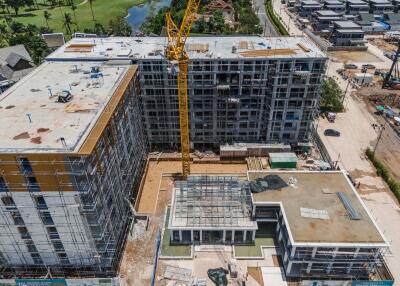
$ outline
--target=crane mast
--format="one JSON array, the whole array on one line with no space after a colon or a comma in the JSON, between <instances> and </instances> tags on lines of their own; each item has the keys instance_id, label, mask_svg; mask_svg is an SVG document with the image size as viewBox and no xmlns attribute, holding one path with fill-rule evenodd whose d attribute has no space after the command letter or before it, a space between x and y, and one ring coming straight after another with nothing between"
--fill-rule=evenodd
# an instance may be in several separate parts
<instances>
[{"instance_id":1,"label":"crane mast","mask_svg":"<svg viewBox=\"0 0 400 286\"><path fill-rule=\"evenodd\" d=\"M186 40L190 32L192 25L195 20L195 14L197 11L199 6L200 0L189 0L185 12L182 22L179 29L178 28L172 19L170 12L166 13L166 25L168 40L168 44L165 53L168 60L169 60L178 67L177 83L178 87L178 101L179 109L180 131L182 170L182 175L185 180L190 172L190 143L189 128L188 105L188 93L187 86L188 84L187 79L189 58L185 50L185 46Z\"/></svg>"}]
</instances>

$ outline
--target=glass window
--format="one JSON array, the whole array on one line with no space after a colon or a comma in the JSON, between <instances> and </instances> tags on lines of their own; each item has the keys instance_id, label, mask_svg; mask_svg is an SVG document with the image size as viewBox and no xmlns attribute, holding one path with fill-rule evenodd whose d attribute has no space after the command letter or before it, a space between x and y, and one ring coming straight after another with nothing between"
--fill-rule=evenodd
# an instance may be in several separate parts
<instances>
[{"instance_id":1,"label":"glass window","mask_svg":"<svg viewBox=\"0 0 400 286\"><path fill-rule=\"evenodd\" d=\"M3 177L1 175L0 178L0 192L7 192L8 190L7 185Z\"/></svg>"},{"instance_id":2,"label":"glass window","mask_svg":"<svg viewBox=\"0 0 400 286\"><path fill-rule=\"evenodd\" d=\"M52 241L52 243L56 251L65 251L64 247L61 241Z\"/></svg>"},{"instance_id":3,"label":"glass window","mask_svg":"<svg viewBox=\"0 0 400 286\"><path fill-rule=\"evenodd\" d=\"M40 190L39 184L38 183L35 177L31 176L29 176L28 178L27 176L28 186L29 191L34 192L39 192Z\"/></svg>"},{"instance_id":4,"label":"glass window","mask_svg":"<svg viewBox=\"0 0 400 286\"><path fill-rule=\"evenodd\" d=\"M31 237L27 228L25 227L19 227L17 228L19 233L20 233L22 239L31 239Z\"/></svg>"},{"instance_id":5,"label":"glass window","mask_svg":"<svg viewBox=\"0 0 400 286\"><path fill-rule=\"evenodd\" d=\"M56 227L47 227L47 231L50 238L51 239L59 239L60 237Z\"/></svg>"},{"instance_id":6,"label":"glass window","mask_svg":"<svg viewBox=\"0 0 400 286\"><path fill-rule=\"evenodd\" d=\"M41 211L40 216L44 225L53 225L54 223L54 222L51 216L50 212L42 212Z\"/></svg>"},{"instance_id":7,"label":"glass window","mask_svg":"<svg viewBox=\"0 0 400 286\"><path fill-rule=\"evenodd\" d=\"M34 197L34 198L36 205L36 207L39 209L47 209L47 205L45 200L43 196L38 196Z\"/></svg>"},{"instance_id":8,"label":"glass window","mask_svg":"<svg viewBox=\"0 0 400 286\"><path fill-rule=\"evenodd\" d=\"M33 171L33 170L29 161L28 158L19 158L19 161L23 171L27 173L32 173Z\"/></svg>"},{"instance_id":9,"label":"glass window","mask_svg":"<svg viewBox=\"0 0 400 286\"><path fill-rule=\"evenodd\" d=\"M5 196L1 198L2 201L5 206L11 206L15 207L16 206L14 201L12 197L10 196Z\"/></svg>"},{"instance_id":10,"label":"glass window","mask_svg":"<svg viewBox=\"0 0 400 286\"><path fill-rule=\"evenodd\" d=\"M11 216L16 226L17 225L24 225L24 221L22 217L21 218L21 214L17 211L15 211L11 213Z\"/></svg>"},{"instance_id":11,"label":"glass window","mask_svg":"<svg viewBox=\"0 0 400 286\"><path fill-rule=\"evenodd\" d=\"M31 256L35 264L43 264L43 262L39 254L40 253L31 253Z\"/></svg>"}]
</instances>

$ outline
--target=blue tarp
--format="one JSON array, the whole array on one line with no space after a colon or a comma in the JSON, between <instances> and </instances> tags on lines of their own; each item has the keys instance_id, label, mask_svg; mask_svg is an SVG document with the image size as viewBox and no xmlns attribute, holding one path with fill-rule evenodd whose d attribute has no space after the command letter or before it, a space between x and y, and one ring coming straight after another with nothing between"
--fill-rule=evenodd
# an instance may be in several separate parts
<instances>
[{"instance_id":1,"label":"blue tarp","mask_svg":"<svg viewBox=\"0 0 400 286\"><path fill-rule=\"evenodd\" d=\"M391 28L390 24L387 23L381 20L379 23L385 30L390 30Z\"/></svg>"}]
</instances>

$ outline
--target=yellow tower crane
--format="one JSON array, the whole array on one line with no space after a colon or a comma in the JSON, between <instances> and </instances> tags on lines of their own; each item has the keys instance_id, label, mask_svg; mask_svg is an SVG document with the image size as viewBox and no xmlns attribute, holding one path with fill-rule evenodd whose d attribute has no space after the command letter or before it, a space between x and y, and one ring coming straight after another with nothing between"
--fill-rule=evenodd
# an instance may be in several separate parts
<instances>
[{"instance_id":1,"label":"yellow tower crane","mask_svg":"<svg viewBox=\"0 0 400 286\"><path fill-rule=\"evenodd\" d=\"M190 172L190 144L189 129L188 106L188 95L187 84L188 66L189 58L185 50L185 43L195 19L195 14L197 11L199 6L200 0L189 0L185 12L180 28L178 29L169 12L166 15L166 26L168 38L168 45L165 52L167 59L171 61L172 64L177 65L178 71L177 81L178 87L178 98L179 108L180 130L181 152L182 160L182 175L185 180Z\"/></svg>"}]
</instances>

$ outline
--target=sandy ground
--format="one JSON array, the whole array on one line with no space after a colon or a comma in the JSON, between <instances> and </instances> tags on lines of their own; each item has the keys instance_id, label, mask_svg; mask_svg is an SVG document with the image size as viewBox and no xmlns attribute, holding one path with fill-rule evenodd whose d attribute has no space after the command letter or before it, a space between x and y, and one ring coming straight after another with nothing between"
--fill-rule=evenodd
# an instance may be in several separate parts
<instances>
[{"instance_id":1,"label":"sandy ground","mask_svg":"<svg viewBox=\"0 0 400 286\"><path fill-rule=\"evenodd\" d=\"M161 161L157 163L156 161L150 161L148 170L141 197L140 197L137 211L140 213L154 213L158 194L162 174L171 174L181 172L181 161ZM191 174L200 173L230 173L235 174L247 172L247 167L246 163L240 164L221 164L218 163L214 164L191 164Z\"/></svg>"},{"instance_id":2,"label":"sandy ground","mask_svg":"<svg viewBox=\"0 0 400 286\"><path fill-rule=\"evenodd\" d=\"M377 57L371 53L367 51L368 52L362 51L364 52L358 51L351 51L353 52L345 51L337 51L333 52L329 52L329 57L334 61L351 63L380 62L382 61Z\"/></svg>"},{"instance_id":3,"label":"sandy ground","mask_svg":"<svg viewBox=\"0 0 400 286\"><path fill-rule=\"evenodd\" d=\"M318 131L333 160L337 160L339 166L350 172L356 181L361 183L359 191L367 207L370 211L387 240L391 245L389 249L390 253L384 256L396 281L394 285L400 285L400 209L398 204L393 195L379 176L377 176L374 168L365 157L364 152L367 147L374 147L378 134L378 130L373 129L372 124L378 124L376 116L369 112L364 100L349 94L353 91L349 89L345 102L346 112L339 114L335 123L330 123L324 119L318 119ZM346 88L347 82L341 79L335 71L341 67L342 63L330 62L328 69L328 75L336 77L343 90ZM375 64L379 68L388 68L390 61L384 59L382 52L377 47L371 46L370 51L383 61ZM332 128L341 132L341 137L327 137L323 135L323 131L328 128ZM394 153L384 144L378 146L378 157L382 151L388 156ZM389 144L390 148L396 148L399 144L398 138L390 137L393 142ZM399 164L397 161L393 162L388 162L392 168L398 168Z\"/></svg>"},{"instance_id":4,"label":"sandy ground","mask_svg":"<svg viewBox=\"0 0 400 286\"><path fill-rule=\"evenodd\" d=\"M381 38L375 38L371 39L368 39L368 42L380 49L387 52L394 52L398 49L397 48L396 46L392 44L387 42Z\"/></svg>"}]
</instances>

